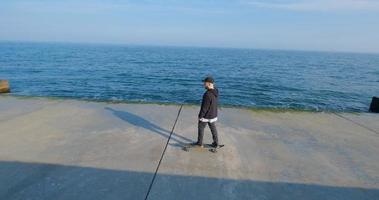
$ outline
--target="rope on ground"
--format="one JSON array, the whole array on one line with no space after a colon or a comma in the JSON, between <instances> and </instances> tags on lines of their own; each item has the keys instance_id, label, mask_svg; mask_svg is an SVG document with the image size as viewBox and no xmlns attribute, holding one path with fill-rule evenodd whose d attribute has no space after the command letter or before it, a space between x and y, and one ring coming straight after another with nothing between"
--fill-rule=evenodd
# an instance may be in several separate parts
<instances>
[{"instance_id":1,"label":"rope on ground","mask_svg":"<svg viewBox=\"0 0 379 200\"><path fill-rule=\"evenodd\" d=\"M182 109L183 105L181 105L178 111L174 124L172 128L169 136L167 140L166 144L162 153L158 164L152 179L148 189L147 193L145 197L145 200L149 199L148 198L153 185L157 174L162 161L167 148L173 133L178 120Z\"/></svg>"},{"instance_id":2,"label":"rope on ground","mask_svg":"<svg viewBox=\"0 0 379 200\"><path fill-rule=\"evenodd\" d=\"M339 117L351 122L361 127L377 134L379 134L379 132L378 132L375 130L365 126L350 119L337 113L332 113Z\"/></svg>"}]
</instances>

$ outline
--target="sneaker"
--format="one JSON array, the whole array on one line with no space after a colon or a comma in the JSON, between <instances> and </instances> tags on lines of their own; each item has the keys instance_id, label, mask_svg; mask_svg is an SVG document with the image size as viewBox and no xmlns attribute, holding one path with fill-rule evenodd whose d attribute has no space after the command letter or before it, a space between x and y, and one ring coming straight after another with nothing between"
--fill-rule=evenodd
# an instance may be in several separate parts
<instances>
[{"instance_id":1,"label":"sneaker","mask_svg":"<svg viewBox=\"0 0 379 200\"><path fill-rule=\"evenodd\" d=\"M194 146L198 146L202 148L203 148L203 144L201 144L198 142L193 142L195 143L190 144Z\"/></svg>"},{"instance_id":2,"label":"sneaker","mask_svg":"<svg viewBox=\"0 0 379 200\"><path fill-rule=\"evenodd\" d=\"M218 144L214 142L210 145L210 146L214 148L217 148L218 146Z\"/></svg>"}]
</instances>

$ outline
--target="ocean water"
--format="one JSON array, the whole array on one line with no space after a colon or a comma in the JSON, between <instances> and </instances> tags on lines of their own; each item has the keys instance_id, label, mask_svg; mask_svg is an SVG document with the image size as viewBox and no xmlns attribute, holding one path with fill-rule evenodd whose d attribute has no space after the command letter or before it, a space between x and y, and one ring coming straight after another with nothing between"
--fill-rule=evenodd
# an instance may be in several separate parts
<instances>
[{"instance_id":1,"label":"ocean water","mask_svg":"<svg viewBox=\"0 0 379 200\"><path fill-rule=\"evenodd\" d=\"M379 94L379 55L369 54L314 52L267 50L177 47L136 46L120 45L103 45L48 43L27 43L1 42L0 47L0 79L6 79L10 80L13 95L34 96L65 97L92 100L100 100L199 104L203 91L201 80L207 75L212 75L215 79L221 94L220 102L224 105L267 108L313 110L352 111L367 111L372 97Z\"/></svg>"}]
</instances>

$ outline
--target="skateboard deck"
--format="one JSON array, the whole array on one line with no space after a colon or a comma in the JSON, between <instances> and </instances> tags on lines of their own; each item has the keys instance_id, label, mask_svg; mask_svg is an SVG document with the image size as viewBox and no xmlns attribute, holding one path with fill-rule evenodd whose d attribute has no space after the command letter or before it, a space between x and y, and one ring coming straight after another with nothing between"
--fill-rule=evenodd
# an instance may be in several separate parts
<instances>
[{"instance_id":1,"label":"skateboard deck","mask_svg":"<svg viewBox=\"0 0 379 200\"><path fill-rule=\"evenodd\" d=\"M217 146L219 147L214 147L210 144L203 144L203 147L201 147L197 145L189 144L185 144L182 149L187 152L191 150L191 149L194 150L202 151L203 150L207 150L213 153L216 153L218 149L219 149L225 146L224 144Z\"/></svg>"}]
</instances>

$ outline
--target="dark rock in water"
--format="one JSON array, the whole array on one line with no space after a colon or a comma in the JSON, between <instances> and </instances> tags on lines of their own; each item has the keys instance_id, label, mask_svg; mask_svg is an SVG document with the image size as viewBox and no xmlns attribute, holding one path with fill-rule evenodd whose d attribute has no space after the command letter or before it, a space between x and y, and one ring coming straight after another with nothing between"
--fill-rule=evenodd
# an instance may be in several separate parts
<instances>
[{"instance_id":1,"label":"dark rock in water","mask_svg":"<svg viewBox=\"0 0 379 200\"><path fill-rule=\"evenodd\" d=\"M6 80L0 80L0 93L9 93L10 91L9 82Z\"/></svg>"},{"instance_id":2,"label":"dark rock in water","mask_svg":"<svg viewBox=\"0 0 379 200\"><path fill-rule=\"evenodd\" d=\"M373 97L372 100L369 111L371 112L378 113L379 113L379 97Z\"/></svg>"}]
</instances>

